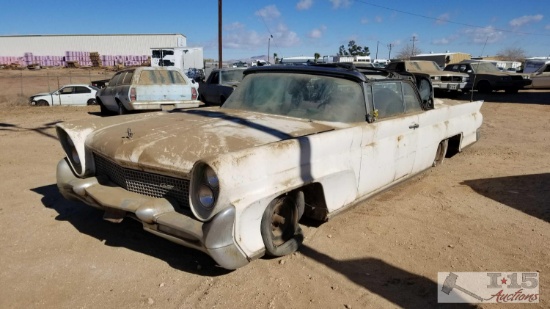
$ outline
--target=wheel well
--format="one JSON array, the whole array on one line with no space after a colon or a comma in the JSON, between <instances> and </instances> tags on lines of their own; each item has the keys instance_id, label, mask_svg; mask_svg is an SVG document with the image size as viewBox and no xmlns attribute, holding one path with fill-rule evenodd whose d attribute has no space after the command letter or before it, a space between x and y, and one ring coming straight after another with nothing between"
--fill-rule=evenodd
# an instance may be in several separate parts
<instances>
[{"instance_id":1,"label":"wheel well","mask_svg":"<svg viewBox=\"0 0 550 309\"><path fill-rule=\"evenodd\" d=\"M458 135L453 136L448 139L448 146L447 151L445 156L446 158L450 158L456 154L460 152L460 147L462 138L462 134L458 134Z\"/></svg>"},{"instance_id":2,"label":"wheel well","mask_svg":"<svg viewBox=\"0 0 550 309\"><path fill-rule=\"evenodd\" d=\"M304 217L310 218L316 220L322 221L326 221L327 219L328 212L325 199L323 187L320 183L313 183L297 189L304 193L305 206L304 213Z\"/></svg>"}]
</instances>

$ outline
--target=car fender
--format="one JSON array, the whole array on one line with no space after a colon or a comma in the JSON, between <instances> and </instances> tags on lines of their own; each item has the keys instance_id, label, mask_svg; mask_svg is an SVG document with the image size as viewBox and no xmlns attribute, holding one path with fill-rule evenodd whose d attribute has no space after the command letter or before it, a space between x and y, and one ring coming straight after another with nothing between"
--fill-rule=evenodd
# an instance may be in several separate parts
<instances>
[{"instance_id":1,"label":"car fender","mask_svg":"<svg viewBox=\"0 0 550 309\"><path fill-rule=\"evenodd\" d=\"M263 213L272 200L281 195L294 191L299 191L305 184L286 188L277 192L272 192L268 195L260 196L251 195L233 202L232 203L236 211L235 228L234 233L235 241L246 255L252 259L260 257L264 254L265 248L261 234L261 222ZM339 210L352 203L357 197L357 185L355 172L351 170L345 170L316 179L315 183L320 183L323 188L321 192L326 203L328 212L333 212Z\"/></svg>"}]
</instances>

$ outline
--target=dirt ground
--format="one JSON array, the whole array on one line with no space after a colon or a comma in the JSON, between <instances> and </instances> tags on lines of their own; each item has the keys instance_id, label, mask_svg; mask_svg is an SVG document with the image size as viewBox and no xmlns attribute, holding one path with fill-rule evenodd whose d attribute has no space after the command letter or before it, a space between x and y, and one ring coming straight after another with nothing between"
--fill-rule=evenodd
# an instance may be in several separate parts
<instances>
[{"instance_id":1,"label":"dirt ground","mask_svg":"<svg viewBox=\"0 0 550 309\"><path fill-rule=\"evenodd\" d=\"M2 252L0 256L0 308L352 308L437 308L437 272L502 271L540 271L541 303L533 305L506 305L505 308L550 308L550 91L522 91L514 96L501 93L474 97L486 100L483 108L482 140L444 163L345 212L321 225L303 224L306 239L299 252L282 258L256 260L241 269L230 271L219 268L207 255L169 242L143 231L139 223L127 218L119 225L103 221L101 212L83 204L64 200L55 186L55 165L64 155L55 135L54 127L58 122L99 117L99 107L27 107L10 99L13 94L0 93L0 172L2 176L0 212ZM482 308L502 307L485 304Z\"/></svg>"}]
</instances>

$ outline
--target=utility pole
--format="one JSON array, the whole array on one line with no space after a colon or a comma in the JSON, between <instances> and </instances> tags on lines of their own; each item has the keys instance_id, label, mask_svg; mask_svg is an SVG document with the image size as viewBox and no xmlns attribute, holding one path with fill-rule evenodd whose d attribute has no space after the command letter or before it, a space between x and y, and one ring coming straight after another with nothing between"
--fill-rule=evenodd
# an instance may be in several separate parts
<instances>
[{"instance_id":1,"label":"utility pole","mask_svg":"<svg viewBox=\"0 0 550 309\"><path fill-rule=\"evenodd\" d=\"M393 46L394 45L390 43L390 44L387 45L387 46L389 50L388 56L388 60L391 60L391 51Z\"/></svg>"},{"instance_id":2,"label":"utility pole","mask_svg":"<svg viewBox=\"0 0 550 309\"><path fill-rule=\"evenodd\" d=\"M272 37L273 39L273 35L270 35L270 37L268 37L268 54L267 52L268 58L268 64L270 64L270 41Z\"/></svg>"},{"instance_id":3,"label":"utility pole","mask_svg":"<svg viewBox=\"0 0 550 309\"><path fill-rule=\"evenodd\" d=\"M412 43L412 47L411 56L414 56L415 54L415 42L417 41L416 36L413 35L412 40L410 40L414 43Z\"/></svg>"},{"instance_id":4,"label":"utility pole","mask_svg":"<svg viewBox=\"0 0 550 309\"><path fill-rule=\"evenodd\" d=\"M219 54L218 58L219 58L218 62L218 66L221 70L223 61L222 58L222 0L218 0L218 54Z\"/></svg>"},{"instance_id":5,"label":"utility pole","mask_svg":"<svg viewBox=\"0 0 550 309\"><path fill-rule=\"evenodd\" d=\"M376 55L375 59L378 59L378 55L379 41L377 41L377 44Z\"/></svg>"}]
</instances>

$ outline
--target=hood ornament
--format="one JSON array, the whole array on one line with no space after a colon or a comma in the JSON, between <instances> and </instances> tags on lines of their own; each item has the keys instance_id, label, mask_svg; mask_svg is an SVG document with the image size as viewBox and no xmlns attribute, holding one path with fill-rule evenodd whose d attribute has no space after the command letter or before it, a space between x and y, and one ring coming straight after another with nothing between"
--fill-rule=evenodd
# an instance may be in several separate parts
<instances>
[{"instance_id":1,"label":"hood ornament","mask_svg":"<svg viewBox=\"0 0 550 309\"><path fill-rule=\"evenodd\" d=\"M132 128L127 128L127 136L124 138L131 139L132 139L132 138L134 134L131 129Z\"/></svg>"}]
</instances>

